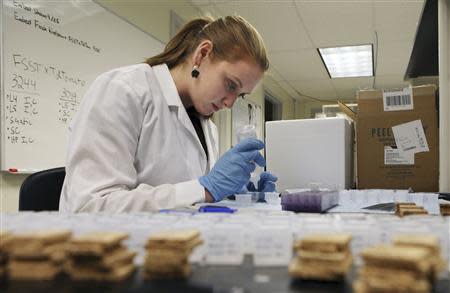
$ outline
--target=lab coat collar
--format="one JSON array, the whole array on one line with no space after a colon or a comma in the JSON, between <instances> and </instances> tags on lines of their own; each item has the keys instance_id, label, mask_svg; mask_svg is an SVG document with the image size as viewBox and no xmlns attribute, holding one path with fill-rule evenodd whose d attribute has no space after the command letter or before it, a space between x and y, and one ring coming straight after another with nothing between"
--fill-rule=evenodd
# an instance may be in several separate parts
<instances>
[{"instance_id":1,"label":"lab coat collar","mask_svg":"<svg viewBox=\"0 0 450 293\"><path fill-rule=\"evenodd\" d=\"M177 89L172 76L166 64L160 64L152 67L154 71L162 90L163 95L169 107L177 107L177 115L178 119L184 127L188 133L190 133L191 137L196 143L200 153L202 160L202 164L204 167L203 173L207 168L207 158L197 134L188 115L186 110L183 105ZM205 131L204 125L202 125L203 130Z\"/></svg>"},{"instance_id":2,"label":"lab coat collar","mask_svg":"<svg viewBox=\"0 0 450 293\"><path fill-rule=\"evenodd\" d=\"M173 106L178 107L184 107L175 84L172 76L166 64L161 64L152 67L155 73L156 78L157 78L160 85L163 90L162 92L165 99L169 107Z\"/></svg>"}]
</instances>

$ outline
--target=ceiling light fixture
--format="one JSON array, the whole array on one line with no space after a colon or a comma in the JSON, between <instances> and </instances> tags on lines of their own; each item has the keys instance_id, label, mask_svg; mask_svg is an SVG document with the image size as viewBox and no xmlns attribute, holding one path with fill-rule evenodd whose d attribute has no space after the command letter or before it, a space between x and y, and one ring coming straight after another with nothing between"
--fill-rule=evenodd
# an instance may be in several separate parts
<instances>
[{"instance_id":1,"label":"ceiling light fixture","mask_svg":"<svg viewBox=\"0 0 450 293\"><path fill-rule=\"evenodd\" d=\"M319 53L331 78L356 77L364 77L373 76L373 47L370 43L369 45L346 46L342 47L324 48L318 48Z\"/></svg>"}]
</instances>

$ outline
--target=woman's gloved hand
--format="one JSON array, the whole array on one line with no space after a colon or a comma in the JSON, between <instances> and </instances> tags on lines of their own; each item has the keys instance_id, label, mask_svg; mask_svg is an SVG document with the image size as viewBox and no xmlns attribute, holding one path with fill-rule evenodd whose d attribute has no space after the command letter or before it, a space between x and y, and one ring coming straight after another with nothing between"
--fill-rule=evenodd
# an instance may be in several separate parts
<instances>
[{"instance_id":1,"label":"woman's gloved hand","mask_svg":"<svg viewBox=\"0 0 450 293\"><path fill-rule=\"evenodd\" d=\"M262 167L265 166L265 158L258 152L265 147L263 142L254 138L249 138L242 141L226 152L216 163L208 175L203 176L199 178L200 184L206 188L211 194L215 201L219 201L228 196L236 193L249 181L250 175L255 169L256 167L255 163Z\"/></svg>"},{"instance_id":2,"label":"woman's gloved hand","mask_svg":"<svg viewBox=\"0 0 450 293\"><path fill-rule=\"evenodd\" d=\"M247 191L254 192L275 192L276 188L275 182L276 182L278 178L271 173L265 171L260 174L260 178L257 184L257 189L252 181L247 184Z\"/></svg>"}]
</instances>

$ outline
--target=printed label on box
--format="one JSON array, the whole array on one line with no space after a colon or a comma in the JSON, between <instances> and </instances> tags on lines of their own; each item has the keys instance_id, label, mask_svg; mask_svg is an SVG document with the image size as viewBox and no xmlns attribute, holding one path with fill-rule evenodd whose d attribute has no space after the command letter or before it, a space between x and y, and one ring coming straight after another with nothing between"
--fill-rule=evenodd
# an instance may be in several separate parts
<instances>
[{"instance_id":1,"label":"printed label on box","mask_svg":"<svg viewBox=\"0 0 450 293\"><path fill-rule=\"evenodd\" d=\"M410 152L403 152L397 149L393 148L389 146L385 146L384 151L384 161L385 165L414 165L414 153Z\"/></svg>"},{"instance_id":2,"label":"printed label on box","mask_svg":"<svg viewBox=\"0 0 450 293\"><path fill-rule=\"evenodd\" d=\"M392 127L393 132L397 147L400 151L407 152L417 153L422 152L428 152L429 150L424 130L422 124L421 120L416 120L395 126Z\"/></svg>"},{"instance_id":3,"label":"printed label on box","mask_svg":"<svg viewBox=\"0 0 450 293\"><path fill-rule=\"evenodd\" d=\"M414 108L413 103L412 87L408 87L400 91L383 91L383 103L384 111L394 111L411 110Z\"/></svg>"}]
</instances>

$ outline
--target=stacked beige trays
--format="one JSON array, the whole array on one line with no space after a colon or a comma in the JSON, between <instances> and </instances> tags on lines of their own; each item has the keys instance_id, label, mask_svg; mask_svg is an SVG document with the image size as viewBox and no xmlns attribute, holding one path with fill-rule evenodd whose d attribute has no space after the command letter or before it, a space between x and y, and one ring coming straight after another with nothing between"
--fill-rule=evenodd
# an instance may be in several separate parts
<instances>
[{"instance_id":1,"label":"stacked beige trays","mask_svg":"<svg viewBox=\"0 0 450 293\"><path fill-rule=\"evenodd\" d=\"M8 257L7 246L11 238L11 234L9 232L5 231L0 231L0 279L5 278L7 274Z\"/></svg>"},{"instance_id":2,"label":"stacked beige trays","mask_svg":"<svg viewBox=\"0 0 450 293\"><path fill-rule=\"evenodd\" d=\"M389 292L420 293L431 292L431 286L430 280L433 273L433 261L431 257L429 249L420 247L385 245L379 245L365 249L362 253L362 257L364 261L364 266L359 269L359 279L355 281L353 285L356 293L375 292Z\"/></svg>"},{"instance_id":3,"label":"stacked beige trays","mask_svg":"<svg viewBox=\"0 0 450 293\"><path fill-rule=\"evenodd\" d=\"M200 238L200 232L196 230L187 230L185 231L170 231L153 234L148 240L146 245L147 253L145 259L143 277L149 279L185 278L190 275L192 270L188 260L189 256L195 247L203 243L203 242Z\"/></svg>"},{"instance_id":4,"label":"stacked beige trays","mask_svg":"<svg viewBox=\"0 0 450 293\"><path fill-rule=\"evenodd\" d=\"M442 258L440 246L438 237L434 235L399 235L393 238L393 245L401 247L415 247L427 249L429 254L429 258L431 262L431 274L430 276L432 282L437 279L440 272L446 268L446 261Z\"/></svg>"},{"instance_id":5,"label":"stacked beige trays","mask_svg":"<svg viewBox=\"0 0 450 293\"><path fill-rule=\"evenodd\" d=\"M450 216L450 204L445 203L441 203L440 206L440 212L442 216Z\"/></svg>"},{"instance_id":6,"label":"stacked beige trays","mask_svg":"<svg viewBox=\"0 0 450 293\"><path fill-rule=\"evenodd\" d=\"M315 280L336 281L344 279L352 266L352 258L349 246L351 239L351 234L334 234L330 235L322 234L306 236L294 245L296 252L296 256L289 266L289 271L290 275L297 278Z\"/></svg>"},{"instance_id":7,"label":"stacked beige trays","mask_svg":"<svg viewBox=\"0 0 450 293\"><path fill-rule=\"evenodd\" d=\"M129 277L134 272L135 268L133 261L136 253L128 250L122 243L124 239L128 238L128 234L117 232L93 232L75 237L70 241L69 252L69 258L66 269L73 280L85 280L98 281L119 282Z\"/></svg>"},{"instance_id":8,"label":"stacked beige trays","mask_svg":"<svg viewBox=\"0 0 450 293\"><path fill-rule=\"evenodd\" d=\"M9 256L8 270L9 276L12 280L53 280L59 273L63 272L64 264L66 260L67 246L68 241L72 233L68 230L57 230L49 231L34 232L19 234L13 234L7 244L7 248Z\"/></svg>"},{"instance_id":9,"label":"stacked beige trays","mask_svg":"<svg viewBox=\"0 0 450 293\"><path fill-rule=\"evenodd\" d=\"M401 217L409 215L421 215L428 214L427 210L422 207L423 206L418 206L414 203L405 203L397 202L395 206L395 214L400 217Z\"/></svg>"}]
</instances>

